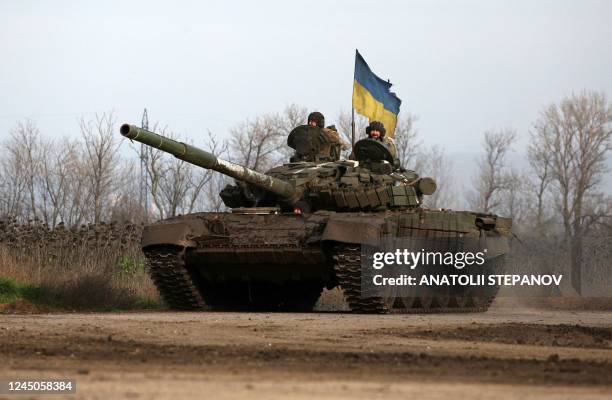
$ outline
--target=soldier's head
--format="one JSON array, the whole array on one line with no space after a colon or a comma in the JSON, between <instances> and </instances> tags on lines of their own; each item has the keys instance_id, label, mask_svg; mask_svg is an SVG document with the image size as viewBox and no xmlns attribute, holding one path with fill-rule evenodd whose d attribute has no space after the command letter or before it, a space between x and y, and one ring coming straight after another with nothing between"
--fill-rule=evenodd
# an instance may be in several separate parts
<instances>
[{"instance_id":1,"label":"soldier's head","mask_svg":"<svg viewBox=\"0 0 612 400\"><path fill-rule=\"evenodd\" d=\"M381 122L377 121L371 121L369 125L366 129L366 132L367 136L373 139L381 140L385 135L386 131L383 124Z\"/></svg>"},{"instance_id":2,"label":"soldier's head","mask_svg":"<svg viewBox=\"0 0 612 400\"><path fill-rule=\"evenodd\" d=\"M309 126L324 128L325 124L325 119L323 114L315 111L309 114L307 122Z\"/></svg>"}]
</instances>

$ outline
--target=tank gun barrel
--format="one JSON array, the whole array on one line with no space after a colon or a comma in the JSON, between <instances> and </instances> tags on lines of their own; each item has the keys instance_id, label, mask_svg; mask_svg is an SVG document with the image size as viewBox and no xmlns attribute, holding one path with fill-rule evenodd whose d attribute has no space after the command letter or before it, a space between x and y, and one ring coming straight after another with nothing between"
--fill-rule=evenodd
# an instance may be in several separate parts
<instances>
[{"instance_id":1,"label":"tank gun barrel","mask_svg":"<svg viewBox=\"0 0 612 400\"><path fill-rule=\"evenodd\" d=\"M242 166L222 159L217 157L211 153L190 145L180 142L171 139L138 127L134 125L125 124L120 127L120 133L125 137L174 155L175 157L184 161L200 167L216 171L236 179L259 187L285 198L289 199L295 196L296 190L290 183L258 172Z\"/></svg>"}]
</instances>

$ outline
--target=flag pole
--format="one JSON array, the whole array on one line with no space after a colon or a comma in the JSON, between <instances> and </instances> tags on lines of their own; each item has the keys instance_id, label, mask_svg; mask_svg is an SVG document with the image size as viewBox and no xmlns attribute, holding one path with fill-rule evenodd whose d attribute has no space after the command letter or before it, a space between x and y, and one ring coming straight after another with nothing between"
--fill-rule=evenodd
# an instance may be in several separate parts
<instances>
[{"instance_id":1,"label":"flag pole","mask_svg":"<svg viewBox=\"0 0 612 400\"><path fill-rule=\"evenodd\" d=\"M353 105L352 105L351 126L351 147L353 148L355 144L355 110ZM355 51L355 67L356 65L357 59L358 53L359 55L358 50L357 48ZM353 97L354 95L354 88L353 90ZM355 85L354 81L352 85ZM351 101L354 101L354 97L353 100Z\"/></svg>"},{"instance_id":2,"label":"flag pole","mask_svg":"<svg viewBox=\"0 0 612 400\"><path fill-rule=\"evenodd\" d=\"M352 111L351 130L351 147L354 147L355 141L355 112L354 107L352 107Z\"/></svg>"}]
</instances>

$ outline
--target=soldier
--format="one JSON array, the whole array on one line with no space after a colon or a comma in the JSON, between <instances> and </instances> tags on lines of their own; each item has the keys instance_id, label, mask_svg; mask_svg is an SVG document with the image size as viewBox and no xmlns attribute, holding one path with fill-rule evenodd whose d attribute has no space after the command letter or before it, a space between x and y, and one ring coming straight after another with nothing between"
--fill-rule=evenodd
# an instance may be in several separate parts
<instances>
[{"instance_id":1,"label":"soldier","mask_svg":"<svg viewBox=\"0 0 612 400\"><path fill-rule=\"evenodd\" d=\"M324 157L328 157L332 160L339 160L341 153L341 151L349 148L349 145L340 138L339 134L333 125L325 128L325 119L322 113L316 111L309 114L307 122L308 126L317 127L321 129L322 138L323 143L321 145L319 154Z\"/></svg>"},{"instance_id":2,"label":"soldier","mask_svg":"<svg viewBox=\"0 0 612 400\"><path fill-rule=\"evenodd\" d=\"M325 124L325 119L323 114L319 112L315 111L316 112L313 112L308 115L307 124L314 127L324 128Z\"/></svg>"},{"instance_id":3,"label":"soldier","mask_svg":"<svg viewBox=\"0 0 612 400\"><path fill-rule=\"evenodd\" d=\"M391 138L385 136L386 131L383 124L378 121L371 121L369 125L366 129L366 133L369 138L381 141L388 149L394 159L398 158L397 157L397 150L396 146L394 142Z\"/></svg>"}]
</instances>

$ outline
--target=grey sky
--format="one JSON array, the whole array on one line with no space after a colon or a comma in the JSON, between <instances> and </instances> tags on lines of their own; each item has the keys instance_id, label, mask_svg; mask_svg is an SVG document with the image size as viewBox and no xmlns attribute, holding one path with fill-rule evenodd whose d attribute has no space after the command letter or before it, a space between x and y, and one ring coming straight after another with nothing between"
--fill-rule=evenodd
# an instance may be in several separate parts
<instances>
[{"instance_id":1,"label":"grey sky","mask_svg":"<svg viewBox=\"0 0 612 400\"><path fill-rule=\"evenodd\" d=\"M0 7L0 141L19 118L28 117L35 120L45 135L76 134L78 116L114 109L120 122L139 122L143 107L149 108L151 121L160 121L197 142L208 128L219 136L244 118L282 109L291 101L324 112L332 123L340 110L350 108L355 47L359 49L375 73L392 80L396 92L403 101L402 112L409 111L419 116L418 128L426 144L443 144L449 154L471 152L480 145L482 132L488 128L517 127L525 144L527 132L542 106L583 88L602 90L612 97L612 2L608 1L250 1L197 2L109 1L1 1Z\"/></svg>"}]
</instances>

